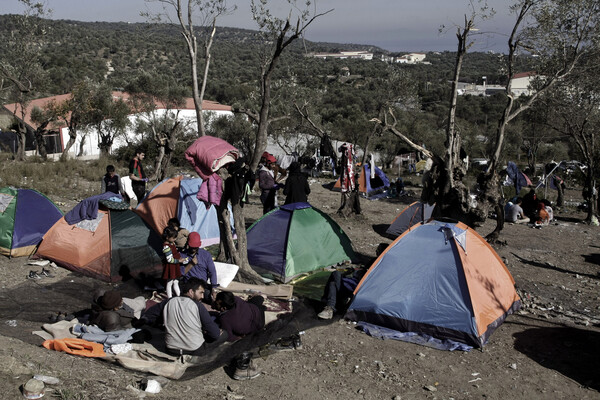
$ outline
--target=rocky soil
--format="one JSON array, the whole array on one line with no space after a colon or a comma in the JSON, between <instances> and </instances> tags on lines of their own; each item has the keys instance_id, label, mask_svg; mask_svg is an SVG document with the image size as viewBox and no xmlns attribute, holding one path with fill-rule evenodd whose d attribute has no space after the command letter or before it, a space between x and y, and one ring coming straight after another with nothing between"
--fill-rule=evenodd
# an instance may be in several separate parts
<instances>
[{"instance_id":1,"label":"rocky soil","mask_svg":"<svg viewBox=\"0 0 600 400\"><path fill-rule=\"evenodd\" d=\"M494 246L514 276L524 307L504 323L491 337L485 349L466 352L445 352L403 342L377 340L357 331L352 323L337 319L326 325L307 330L303 336L303 350L281 352L255 361L264 374L254 380L243 382L233 381L222 368L190 380L168 382L158 394L152 395L139 391L140 383L146 376L103 361L80 358L40 348L41 339L29 333L46 321L32 320L22 307L23 297L44 299L44 293L57 282L84 281L91 287L104 286L101 282L78 276L62 268L52 268L53 277L34 281L26 279L28 271L41 269L28 264L25 258L0 258L0 298L5 306L0 317L0 397L6 399L23 398L19 388L36 373L60 378L60 383L51 387L45 397L65 399L132 399L146 396L155 398L256 399L472 399L480 398L501 399L600 399L600 370L597 363L600 358L600 228L580 223L585 215L573 207L555 210L556 224L538 230L525 226L507 224L501 238L506 244ZM335 218L352 240L355 249L366 260L374 257L378 246L392 242L382 234L395 216L408 202L393 200L361 201L364 214L347 220L335 216L340 194L321 187L329 180L321 179L311 181L310 202ZM246 207L248 221L260 217L261 207L257 195L252 195L252 203ZM73 308L84 307L89 301L87 292L82 291L81 298L73 301ZM55 199L67 211L75 204L75 199ZM490 220L477 231L484 235L493 229L494 221ZM566 199L577 202L581 191L569 190Z\"/></svg>"}]
</instances>

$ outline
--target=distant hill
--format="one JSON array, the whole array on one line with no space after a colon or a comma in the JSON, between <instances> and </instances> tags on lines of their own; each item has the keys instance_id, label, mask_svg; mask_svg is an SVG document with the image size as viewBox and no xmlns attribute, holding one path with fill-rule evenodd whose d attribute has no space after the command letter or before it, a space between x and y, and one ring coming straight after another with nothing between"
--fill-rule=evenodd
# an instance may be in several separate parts
<instances>
[{"instance_id":1,"label":"distant hill","mask_svg":"<svg viewBox=\"0 0 600 400\"><path fill-rule=\"evenodd\" d=\"M175 76L184 86L190 86L189 67L187 52L177 26L162 24L112 22L86 22L67 20L47 20L48 45L41 50L44 67L49 75L45 94L62 94L70 91L76 81L86 77L99 81L107 78L115 87L123 87L140 71L148 71ZM213 48L213 55L207 91L207 98L230 103L247 95L256 85L259 74L261 35L253 30L225 27L217 28ZM335 75L343 67L348 67L352 73L366 76L377 74L379 55L390 53L385 50L371 45L316 42L296 40L282 58L279 73L286 76L292 73L307 87L323 83L314 77ZM501 66L498 54L470 53L465 59L463 70L463 80L474 82L486 75L489 83L499 83ZM455 52L431 53L426 58L431 66L415 65L402 67L411 71L417 79L443 84L452 74ZM375 53L375 59L371 61L353 60L316 60L303 57L306 52L338 52L343 50L365 50ZM13 23L11 15L0 15L0 40L10 34Z\"/></svg>"}]
</instances>

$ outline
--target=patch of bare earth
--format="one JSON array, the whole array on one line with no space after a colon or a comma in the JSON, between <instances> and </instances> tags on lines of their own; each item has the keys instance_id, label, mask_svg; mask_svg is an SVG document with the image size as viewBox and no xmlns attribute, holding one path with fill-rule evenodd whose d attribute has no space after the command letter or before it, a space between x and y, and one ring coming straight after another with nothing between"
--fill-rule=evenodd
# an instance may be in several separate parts
<instances>
[{"instance_id":1,"label":"patch of bare earth","mask_svg":"<svg viewBox=\"0 0 600 400\"><path fill-rule=\"evenodd\" d=\"M598 228L580 223L585 215L573 209L555 210L559 223L539 230L523 226L507 224L501 238L507 244L494 246L513 275L524 304L522 310L509 318L492 336L483 351L446 352L397 341L384 341L372 338L356 330L354 325L343 320L305 331L302 350L278 353L255 361L264 374L254 380L242 382L232 380L222 368L190 380L169 382L155 398L249 399L285 399L471 399L480 398L503 399L600 399L600 370L597 365L600 354L600 290ZM36 296L41 302L54 281L72 279L76 275L61 268L53 270L54 277L31 282L25 281L29 270L38 268L27 264L26 258L9 259L2 257L0 261L1 300L13 304L13 311L0 316L0 391L2 399L22 398L19 387L36 373L60 378L61 383L53 387L55 396L65 399L124 399L141 397L133 388L146 376L103 361L80 358L40 348L42 340L36 337L20 340L14 330L30 331L39 329L40 321L28 321L20 308L19 296L7 295L22 287L22 296ZM340 194L321 187L326 180L312 181L309 202L334 217L352 240L355 249L365 260L373 258L380 243L390 244L391 240L380 235L405 204L396 200L361 201L363 216L345 219L336 216ZM261 207L257 194L245 208L248 221L260 217ZM81 296L72 306L79 307L90 302L88 291L82 291ZM494 220L490 220L477 231L484 235L493 230ZM63 202L65 211L74 205L64 199L53 199ZM103 286L103 283L90 280L89 286ZM566 194L576 197L577 191Z\"/></svg>"}]
</instances>

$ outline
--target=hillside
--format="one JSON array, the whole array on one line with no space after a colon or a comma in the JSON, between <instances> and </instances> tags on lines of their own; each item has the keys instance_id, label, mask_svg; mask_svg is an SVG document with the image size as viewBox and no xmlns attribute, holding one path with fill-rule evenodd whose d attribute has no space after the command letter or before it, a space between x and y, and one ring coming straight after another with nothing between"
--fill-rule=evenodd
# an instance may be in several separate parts
<instances>
[{"instance_id":1,"label":"hillside","mask_svg":"<svg viewBox=\"0 0 600 400\"><path fill-rule=\"evenodd\" d=\"M110 22L85 22L66 20L44 20L47 25L47 45L41 50L44 68L47 73L46 94L61 94L70 91L76 81L86 77L99 81L105 77L116 87L122 87L140 71L176 76L185 87L190 85L186 47L176 26L161 24ZM220 26L217 30L213 47L213 57L208 92L209 97L228 102L236 101L241 94L234 91L224 96L222 88L240 85L254 85L258 75L261 38L257 31ZM283 56L281 71L286 74L290 72L311 83L306 77L331 74L342 66L349 66L353 72L375 74L382 63L375 59L371 61L347 60L309 60L304 57L304 52L336 52L344 50L368 50L377 55L388 54L386 50L370 45L315 42L304 40L295 42ZM473 53L467 56L463 70L463 76L466 81L472 81L487 75L489 84L499 81L499 54ZM455 54L451 52L431 52L426 55L432 66L404 66L419 76L425 73L428 80L434 82L448 78L452 72ZM0 15L0 38L9 36L13 25L11 15ZM107 76L109 65L114 71Z\"/></svg>"}]
</instances>

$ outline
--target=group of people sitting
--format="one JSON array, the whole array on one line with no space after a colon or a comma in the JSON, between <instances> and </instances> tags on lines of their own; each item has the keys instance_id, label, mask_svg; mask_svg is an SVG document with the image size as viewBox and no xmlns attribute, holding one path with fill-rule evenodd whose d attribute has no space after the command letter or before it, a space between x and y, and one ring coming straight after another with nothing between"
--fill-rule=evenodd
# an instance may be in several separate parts
<instances>
[{"instance_id":1,"label":"group of people sitting","mask_svg":"<svg viewBox=\"0 0 600 400\"><path fill-rule=\"evenodd\" d=\"M215 265L209 252L201 248L201 238L197 232L190 232L181 228L177 219L172 218L163 232L164 273L163 278L166 282L167 299L145 310L139 319L133 318L133 313L123 309L123 300L119 292L114 290L108 291L93 299L90 322L106 332L132 328L140 328L145 325L164 328L165 332L165 348L173 355L189 355L200 356L205 355L224 342L234 342L249 334L262 330L265 324L265 315L264 298L259 295L253 296L246 301L230 292L216 290L219 285ZM235 379L250 379L261 374L252 364L250 359L242 357L234 375Z\"/></svg>"},{"instance_id":2,"label":"group of people sitting","mask_svg":"<svg viewBox=\"0 0 600 400\"><path fill-rule=\"evenodd\" d=\"M508 202L505 207L505 221L520 224L527 224L532 222L534 227L539 227L547 225L554 219L551 203L546 199L539 200L533 189L523 197L517 197Z\"/></svg>"}]
</instances>

